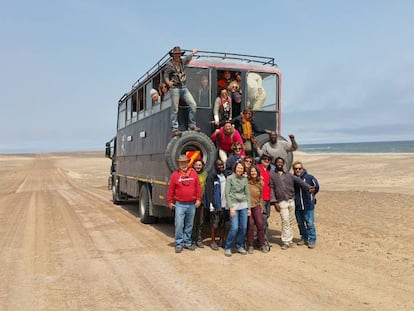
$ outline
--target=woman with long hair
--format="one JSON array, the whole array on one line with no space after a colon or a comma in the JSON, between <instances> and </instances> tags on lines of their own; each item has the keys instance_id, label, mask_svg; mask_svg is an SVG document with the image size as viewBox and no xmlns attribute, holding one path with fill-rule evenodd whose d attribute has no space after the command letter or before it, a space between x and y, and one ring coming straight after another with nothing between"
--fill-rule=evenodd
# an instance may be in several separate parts
<instances>
[{"instance_id":1,"label":"woman with long hair","mask_svg":"<svg viewBox=\"0 0 414 311\"><path fill-rule=\"evenodd\" d=\"M247 219L250 214L250 194L247 179L244 175L245 167L242 162L239 162L234 165L233 172L227 179L225 188L226 200L227 205L225 209L229 209L230 219L230 228L226 240L224 253L226 257L232 256L231 248L234 240L236 239L236 246L237 252L243 255L247 254L245 247L245 239L247 227Z\"/></svg>"},{"instance_id":2,"label":"woman with long hair","mask_svg":"<svg viewBox=\"0 0 414 311\"><path fill-rule=\"evenodd\" d=\"M258 245L261 252L266 253L270 250L266 244L264 232L264 226L262 214L263 212L263 201L262 197L263 187L263 181L260 175L260 170L255 166L251 166L248 170L248 183L250 195L251 207L251 214L248 218L247 240L248 252L250 254L252 254L254 249L253 245L254 239L254 230L256 226L257 232Z\"/></svg>"}]
</instances>

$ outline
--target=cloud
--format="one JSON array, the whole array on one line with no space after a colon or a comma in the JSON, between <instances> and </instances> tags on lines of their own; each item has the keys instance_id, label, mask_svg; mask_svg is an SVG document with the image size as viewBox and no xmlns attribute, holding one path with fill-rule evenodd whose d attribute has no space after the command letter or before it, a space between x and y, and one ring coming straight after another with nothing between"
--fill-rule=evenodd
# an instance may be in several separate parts
<instances>
[{"instance_id":1,"label":"cloud","mask_svg":"<svg viewBox=\"0 0 414 311\"><path fill-rule=\"evenodd\" d=\"M412 118L414 114L414 92L412 86L414 82L414 65L409 62L401 62L392 67L367 65L355 75L354 69L339 65L325 66L324 70L315 70L313 75L308 74L300 77L300 87L294 90L288 85L284 94L289 93L283 105L283 127L289 129L305 139L314 142L322 141L326 142L364 140L413 139L414 125Z\"/></svg>"}]
</instances>

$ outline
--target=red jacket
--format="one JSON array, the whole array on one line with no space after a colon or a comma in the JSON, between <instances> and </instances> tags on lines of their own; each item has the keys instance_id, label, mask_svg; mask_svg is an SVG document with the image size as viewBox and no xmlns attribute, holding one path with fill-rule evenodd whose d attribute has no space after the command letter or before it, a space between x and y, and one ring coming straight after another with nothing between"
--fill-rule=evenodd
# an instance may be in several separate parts
<instances>
[{"instance_id":1,"label":"red jacket","mask_svg":"<svg viewBox=\"0 0 414 311\"><path fill-rule=\"evenodd\" d=\"M167 193L167 204L178 202L192 202L197 200L201 200L201 186L199 181L198 174L191 168L189 168L186 174L179 170L173 172L170 179L169 187Z\"/></svg>"},{"instance_id":2,"label":"red jacket","mask_svg":"<svg viewBox=\"0 0 414 311\"><path fill-rule=\"evenodd\" d=\"M225 135L224 133L224 129L222 126L219 130L218 135L215 131L211 136L211 138L213 142L217 142L216 141L218 137L219 143L219 148L223 150L227 153L232 153L232 151L231 147L234 142L239 142L243 147L244 145L243 140L239 132L235 129L233 129L233 133L230 135ZM244 150L243 148L242 155L244 155Z\"/></svg>"},{"instance_id":3,"label":"red jacket","mask_svg":"<svg viewBox=\"0 0 414 311\"><path fill-rule=\"evenodd\" d=\"M270 201L271 197L271 189L269 185L270 179L270 166L267 170L260 164L258 164L256 165L259 170L260 170L260 174L263 179L264 184L263 189L262 196L264 201Z\"/></svg>"}]
</instances>

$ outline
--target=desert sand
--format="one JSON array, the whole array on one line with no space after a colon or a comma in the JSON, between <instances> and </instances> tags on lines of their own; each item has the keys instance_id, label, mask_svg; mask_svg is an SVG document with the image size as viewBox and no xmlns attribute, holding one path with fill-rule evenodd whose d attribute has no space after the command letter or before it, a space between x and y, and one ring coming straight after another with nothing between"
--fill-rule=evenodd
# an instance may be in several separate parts
<instances>
[{"instance_id":1,"label":"desert sand","mask_svg":"<svg viewBox=\"0 0 414 311\"><path fill-rule=\"evenodd\" d=\"M173 244L173 224L171 220L165 220L153 225L140 224L136 204L113 205L107 183L110 161L100 153L63 153L23 155L0 155L0 310L414 310L414 169L414 154L336 155L295 153L295 160L302 160L308 171L317 177L321 186L316 211L317 244L315 250L299 245L284 251L280 249L280 218L275 211L270 217L271 251L265 255L257 251L251 255L234 254L231 258L225 257L222 250L216 252L207 247L175 255ZM300 238L295 227L295 239Z\"/></svg>"}]
</instances>

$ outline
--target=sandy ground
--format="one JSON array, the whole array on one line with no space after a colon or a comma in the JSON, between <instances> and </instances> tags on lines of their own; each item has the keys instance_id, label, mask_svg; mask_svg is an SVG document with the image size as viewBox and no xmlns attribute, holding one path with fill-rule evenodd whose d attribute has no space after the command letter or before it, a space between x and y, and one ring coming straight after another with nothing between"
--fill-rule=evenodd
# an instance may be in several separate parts
<instances>
[{"instance_id":1,"label":"sandy ground","mask_svg":"<svg viewBox=\"0 0 414 311\"><path fill-rule=\"evenodd\" d=\"M414 169L414 155L311 155L296 153L295 158L303 161L307 169L317 177L321 185L316 214L318 237L317 247L313 250L298 246L284 251L280 249L280 221L278 213L271 214L271 242L273 246L268 254L257 253L245 256L235 254L230 258L225 257L222 251L215 252L207 248L175 254L173 246L173 225L171 221L163 221L155 225L141 225L135 204L117 206L112 204L110 191L106 189L107 178L110 162L99 153L65 153L32 155L0 155L0 310L414 310ZM295 239L299 237L296 228Z\"/></svg>"}]
</instances>

